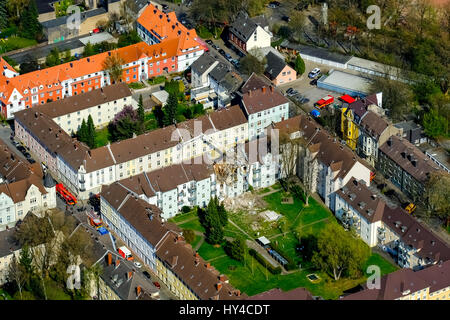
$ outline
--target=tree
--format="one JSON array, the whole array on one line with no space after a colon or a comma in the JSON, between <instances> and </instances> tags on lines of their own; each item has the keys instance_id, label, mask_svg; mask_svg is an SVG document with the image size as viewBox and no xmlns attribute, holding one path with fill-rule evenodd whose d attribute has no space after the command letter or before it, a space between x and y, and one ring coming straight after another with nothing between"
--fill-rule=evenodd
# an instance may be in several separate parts
<instances>
[{"instance_id":1,"label":"tree","mask_svg":"<svg viewBox=\"0 0 450 320\"><path fill-rule=\"evenodd\" d=\"M423 119L423 124L425 133L432 138L436 138L442 136L446 136L448 133L448 120L444 117L439 115L437 110L432 108L428 112L424 114Z\"/></svg>"},{"instance_id":2,"label":"tree","mask_svg":"<svg viewBox=\"0 0 450 320\"><path fill-rule=\"evenodd\" d=\"M288 179L294 176L296 173L299 151L299 139L291 139L289 135L283 132L280 132L279 137L280 152L281 162L281 170L282 178L286 178Z\"/></svg>"},{"instance_id":3,"label":"tree","mask_svg":"<svg viewBox=\"0 0 450 320\"><path fill-rule=\"evenodd\" d=\"M142 41L138 34L136 30L133 30L129 32L121 35L119 37L117 44L119 48L127 46L138 43Z\"/></svg>"},{"instance_id":4,"label":"tree","mask_svg":"<svg viewBox=\"0 0 450 320\"><path fill-rule=\"evenodd\" d=\"M46 65L49 67L55 66L60 64L60 53L58 48L55 48L51 50L51 52L47 55L46 60Z\"/></svg>"},{"instance_id":5,"label":"tree","mask_svg":"<svg viewBox=\"0 0 450 320\"><path fill-rule=\"evenodd\" d=\"M177 97L175 93L171 92L169 95L168 101L165 107L165 115L164 122L165 126L170 126L168 125L174 124L175 117L177 112L178 102L178 101Z\"/></svg>"},{"instance_id":6,"label":"tree","mask_svg":"<svg viewBox=\"0 0 450 320\"><path fill-rule=\"evenodd\" d=\"M219 204L218 201L217 197L215 197L216 207L217 205L218 216L221 224L224 228L228 223L228 216L227 212L223 203Z\"/></svg>"},{"instance_id":7,"label":"tree","mask_svg":"<svg viewBox=\"0 0 450 320\"><path fill-rule=\"evenodd\" d=\"M8 17L7 4L7 0L0 0L0 30L2 30L6 28L8 24Z\"/></svg>"},{"instance_id":8,"label":"tree","mask_svg":"<svg viewBox=\"0 0 450 320\"><path fill-rule=\"evenodd\" d=\"M25 3L27 3L21 12L20 17L19 31L19 35L25 38L32 39L37 39L41 37L42 33L42 26L38 20L39 15L36 4L35 0L29 0Z\"/></svg>"},{"instance_id":9,"label":"tree","mask_svg":"<svg viewBox=\"0 0 450 320\"><path fill-rule=\"evenodd\" d=\"M25 74L30 72L35 71L39 69L39 64L38 64L36 59L30 57L28 60L20 64L20 69L19 73L21 74Z\"/></svg>"},{"instance_id":10,"label":"tree","mask_svg":"<svg viewBox=\"0 0 450 320\"><path fill-rule=\"evenodd\" d=\"M240 60L240 64L239 68L242 73L249 75L251 75L253 72L260 75L264 73L265 69L265 63L266 63L263 58L263 60L259 60L255 55L248 53L247 55Z\"/></svg>"},{"instance_id":11,"label":"tree","mask_svg":"<svg viewBox=\"0 0 450 320\"><path fill-rule=\"evenodd\" d=\"M139 120L137 112L130 106L125 106L120 112L116 114L114 118L108 126L108 130L110 134L113 141L119 141L125 139L131 138L135 134L141 134L143 131L143 124Z\"/></svg>"},{"instance_id":12,"label":"tree","mask_svg":"<svg viewBox=\"0 0 450 320\"><path fill-rule=\"evenodd\" d=\"M347 232L339 225L330 223L319 233L317 241L317 250L313 254L311 262L318 268L330 274L337 281L341 276L356 277L360 275L364 264L370 256L370 249L362 240L358 239L349 232Z\"/></svg>"},{"instance_id":13,"label":"tree","mask_svg":"<svg viewBox=\"0 0 450 320\"><path fill-rule=\"evenodd\" d=\"M94 123L91 115L88 116L87 125L87 136L86 138L88 147L92 149L95 148L96 144L96 138L95 140L96 135Z\"/></svg>"},{"instance_id":14,"label":"tree","mask_svg":"<svg viewBox=\"0 0 450 320\"><path fill-rule=\"evenodd\" d=\"M155 116L158 126L159 127L161 128L164 127L164 120L165 116L161 106L157 105L159 106L155 106L153 112Z\"/></svg>"},{"instance_id":15,"label":"tree","mask_svg":"<svg viewBox=\"0 0 450 320\"><path fill-rule=\"evenodd\" d=\"M192 244L195 239L195 232L193 230L189 229L183 229L183 236L186 242L190 244Z\"/></svg>"},{"instance_id":16,"label":"tree","mask_svg":"<svg viewBox=\"0 0 450 320\"><path fill-rule=\"evenodd\" d=\"M430 177L425 187L425 197L428 213L434 213L441 218L446 219L450 218L450 201L449 197L450 193L450 174L446 172L441 170L442 171L437 171L430 174Z\"/></svg>"},{"instance_id":17,"label":"tree","mask_svg":"<svg viewBox=\"0 0 450 320\"><path fill-rule=\"evenodd\" d=\"M122 67L125 62L124 61L122 57L116 52L111 52L111 55L110 55L104 59L102 66L103 66L103 70L108 72L110 79L111 83L115 83L120 81L122 79L123 75L123 71Z\"/></svg>"},{"instance_id":18,"label":"tree","mask_svg":"<svg viewBox=\"0 0 450 320\"><path fill-rule=\"evenodd\" d=\"M88 139L88 127L86 122L84 118L82 122L82 123L76 135L77 135L78 140L82 142L87 143Z\"/></svg>"},{"instance_id":19,"label":"tree","mask_svg":"<svg viewBox=\"0 0 450 320\"><path fill-rule=\"evenodd\" d=\"M139 119L142 123L145 121L145 113L143 103L143 99L142 94L140 94L138 104L137 114Z\"/></svg>"},{"instance_id":20,"label":"tree","mask_svg":"<svg viewBox=\"0 0 450 320\"><path fill-rule=\"evenodd\" d=\"M14 254L10 263L8 271L7 280L10 284L14 285L19 291L21 301L23 298L22 291L27 280L27 275L23 267L17 260L15 255Z\"/></svg>"},{"instance_id":21,"label":"tree","mask_svg":"<svg viewBox=\"0 0 450 320\"><path fill-rule=\"evenodd\" d=\"M413 95L412 91L408 85L402 82L393 80L387 77L373 77L373 81L370 87L370 92L383 92L382 99L383 106L389 109L390 115L394 120L401 120L403 115L407 113L410 109L412 105L413 99Z\"/></svg>"},{"instance_id":22,"label":"tree","mask_svg":"<svg viewBox=\"0 0 450 320\"><path fill-rule=\"evenodd\" d=\"M239 261L244 261L246 250L247 252L247 247L245 239L241 237L235 239L231 242L227 242L225 249L226 253L233 259Z\"/></svg>"},{"instance_id":23,"label":"tree","mask_svg":"<svg viewBox=\"0 0 450 320\"><path fill-rule=\"evenodd\" d=\"M298 54L295 60L295 66L294 68L297 73L298 76L302 75L305 71L305 63L303 59L301 58L300 54Z\"/></svg>"},{"instance_id":24,"label":"tree","mask_svg":"<svg viewBox=\"0 0 450 320\"><path fill-rule=\"evenodd\" d=\"M96 53L93 46L93 45L89 42L85 45L83 53L83 57L88 57L93 55L96 54Z\"/></svg>"},{"instance_id":25,"label":"tree","mask_svg":"<svg viewBox=\"0 0 450 320\"><path fill-rule=\"evenodd\" d=\"M302 34L304 29L305 21L305 16L302 12L296 11L294 11L290 16L290 20L288 24L288 25L293 32L294 37L299 38Z\"/></svg>"},{"instance_id":26,"label":"tree","mask_svg":"<svg viewBox=\"0 0 450 320\"><path fill-rule=\"evenodd\" d=\"M136 20L135 13L139 11L134 0L124 0L120 5L120 17L124 20L126 24L127 30L132 30L132 25L135 20Z\"/></svg>"},{"instance_id":27,"label":"tree","mask_svg":"<svg viewBox=\"0 0 450 320\"><path fill-rule=\"evenodd\" d=\"M16 19L14 20L19 20L19 19L21 15L20 13L24 11L23 10L28 4L29 0L7 0L6 5L8 9L10 12L14 12L16 16Z\"/></svg>"},{"instance_id":28,"label":"tree","mask_svg":"<svg viewBox=\"0 0 450 320\"><path fill-rule=\"evenodd\" d=\"M197 209L197 213L199 217L201 223L205 229L205 239L208 243L213 244L218 244L222 242L224 235L223 226L221 220L219 216L217 204L217 199L213 198L208 204L206 210L199 208Z\"/></svg>"}]
</instances>

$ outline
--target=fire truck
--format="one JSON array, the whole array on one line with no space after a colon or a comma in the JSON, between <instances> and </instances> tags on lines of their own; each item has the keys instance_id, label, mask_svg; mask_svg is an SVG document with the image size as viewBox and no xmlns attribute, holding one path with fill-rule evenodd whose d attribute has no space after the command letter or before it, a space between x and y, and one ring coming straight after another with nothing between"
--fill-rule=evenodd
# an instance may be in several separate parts
<instances>
[{"instance_id":1,"label":"fire truck","mask_svg":"<svg viewBox=\"0 0 450 320\"><path fill-rule=\"evenodd\" d=\"M64 186L62 183L58 183L60 184L56 184L56 191L59 196L69 205L74 205L78 202L77 201L76 197L71 194Z\"/></svg>"},{"instance_id":2,"label":"fire truck","mask_svg":"<svg viewBox=\"0 0 450 320\"><path fill-rule=\"evenodd\" d=\"M330 95L328 95L319 100L314 104L315 106L315 107L320 109L325 107L329 105L334 102L334 97Z\"/></svg>"},{"instance_id":3,"label":"fire truck","mask_svg":"<svg viewBox=\"0 0 450 320\"><path fill-rule=\"evenodd\" d=\"M118 253L125 259L130 261L134 259L134 257L132 255L130 250L124 246L118 248Z\"/></svg>"}]
</instances>

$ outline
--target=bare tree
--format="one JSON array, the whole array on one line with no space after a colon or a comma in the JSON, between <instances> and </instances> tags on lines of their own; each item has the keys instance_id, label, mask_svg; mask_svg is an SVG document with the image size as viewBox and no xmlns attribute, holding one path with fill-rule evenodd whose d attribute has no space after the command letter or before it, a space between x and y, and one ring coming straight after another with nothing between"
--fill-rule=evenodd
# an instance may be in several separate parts
<instances>
[{"instance_id":1,"label":"bare tree","mask_svg":"<svg viewBox=\"0 0 450 320\"><path fill-rule=\"evenodd\" d=\"M288 179L295 175L297 171L299 155L299 139L291 139L289 135L285 133L280 133L280 151L281 171L282 177Z\"/></svg>"},{"instance_id":2,"label":"bare tree","mask_svg":"<svg viewBox=\"0 0 450 320\"><path fill-rule=\"evenodd\" d=\"M115 83L121 80L123 76L123 70L122 65L123 67L124 62L123 58L116 52L113 52L110 56L106 57L102 64L103 68L103 70L108 72L110 79L111 83Z\"/></svg>"},{"instance_id":3,"label":"bare tree","mask_svg":"<svg viewBox=\"0 0 450 320\"><path fill-rule=\"evenodd\" d=\"M22 292L24 286L28 278L28 277L27 273L25 269L18 261L15 255L14 254L12 260L10 263L7 276L8 282L15 284L19 290L20 298L23 299Z\"/></svg>"}]
</instances>

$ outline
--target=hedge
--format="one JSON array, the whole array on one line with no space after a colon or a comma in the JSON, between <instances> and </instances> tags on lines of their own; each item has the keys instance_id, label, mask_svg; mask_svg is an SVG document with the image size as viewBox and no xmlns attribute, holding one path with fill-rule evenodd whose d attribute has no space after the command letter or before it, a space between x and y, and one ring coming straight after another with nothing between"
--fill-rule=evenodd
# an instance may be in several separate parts
<instances>
[{"instance_id":1,"label":"hedge","mask_svg":"<svg viewBox=\"0 0 450 320\"><path fill-rule=\"evenodd\" d=\"M269 263L268 263L264 257L260 255L257 251L253 249L249 249L249 254L252 256L259 262L270 272L275 275L281 274L282 268L279 266L275 268Z\"/></svg>"},{"instance_id":2,"label":"hedge","mask_svg":"<svg viewBox=\"0 0 450 320\"><path fill-rule=\"evenodd\" d=\"M279 246L274 243L271 243L271 245L272 249L278 252L282 257L288 261L288 263L283 267L288 271L290 271L298 268L295 262L284 252L279 248Z\"/></svg>"}]
</instances>

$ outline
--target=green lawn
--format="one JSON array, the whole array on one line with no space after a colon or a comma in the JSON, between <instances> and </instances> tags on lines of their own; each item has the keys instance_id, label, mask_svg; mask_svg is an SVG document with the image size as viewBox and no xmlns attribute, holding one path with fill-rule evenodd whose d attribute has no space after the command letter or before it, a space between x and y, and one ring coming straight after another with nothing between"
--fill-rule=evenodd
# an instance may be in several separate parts
<instances>
[{"instance_id":1,"label":"green lawn","mask_svg":"<svg viewBox=\"0 0 450 320\"><path fill-rule=\"evenodd\" d=\"M398 267L392 264L377 253L372 253L372 254L369 258L364 267L364 270L367 270L367 267L371 265L376 265L380 267L381 271L381 275L384 275L395 271L399 269Z\"/></svg>"},{"instance_id":2,"label":"green lawn","mask_svg":"<svg viewBox=\"0 0 450 320\"><path fill-rule=\"evenodd\" d=\"M148 79L147 81L150 85L154 85L164 83L166 81L166 77L164 76L159 76L157 77Z\"/></svg>"},{"instance_id":3,"label":"green lawn","mask_svg":"<svg viewBox=\"0 0 450 320\"><path fill-rule=\"evenodd\" d=\"M141 89L146 87L143 83L139 82L135 82L128 84L129 88L134 89Z\"/></svg>"},{"instance_id":4,"label":"green lawn","mask_svg":"<svg viewBox=\"0 0 450 320\"><path fill-rule=\"evenodd\" d=\"M109 140L109 135L108 128L107 126L101 129L97 130L96 131L96 135L95 139L96 143L96 148L104 146L108 144Z\"/></svg>"},{"instance_id":5,"label":"green lawn","mask_svg":"<svg viewBox=\"0 0 450 320\"><path fill-rule=\"evenodd\" d=\"M190 219L198 217L197 216L196 211L192 211L187 213L182 213L178 214L174 217L168 220L170 222L178 224Z\"/></svg>"},{"instance_id":6,"label":"green lawn","mask_svg":"<svg viewBox=\"0 0 450 320\"><path fill-rule=\"evenodd\" d=\"M178 228L179 227L183 229L190 229L204 233L205 231L205 230L198 220L199 219L194 219L196 220L189 221L184 223L178 224Z\"/></svg>"},{"instance_id":7,"label":"green lawn","mask_svg":"<svg viewBox=\"0 0 450 320\"><path fill-rule=\"evenodd\" d=\"M0 52L3 53L15 50L32 46L37 44L37 41L33 39L28 39L15 36L12 36L5 40L1 38L0 45Z\"/></svg>"},{"instance_id":8,"label":"green lawn","mask_svg":"<svg viewBox=\"0 0 450 320\"><path fill-rule=\"evenodd\" d=\"M267 209L275 211L285 216L289 221L293 221L303 206L303 202L299 199L295 197L290 194L287 194L283 192L275 192L262 198L266 201L268 205ZM281 199L285 197L293 197L295 203L291 204L282 204Z\"/></svg>"},{"instance_id":9,"label":"green lawn","mask_svg":"<svg viewBox=\"0 0 450 320\"><path fill-rule=\"evenodd\" d=\"M195 248L201 240L203 237L204 236L196 235L194 240L191 244L192 248Z\"/></svg>"},{"instance_id":10,"label":"green lawn","mask_svg":"<svg viewBox=\"0 0 450 320\"><path fill-rule=\"evenodd\" d=\"M210 244L205 241L200 247L198 251L199 255L205 260L207 261L212 259L226 254L222 246L218 247L217 248Z\"/></svg>"}]
</instances>

